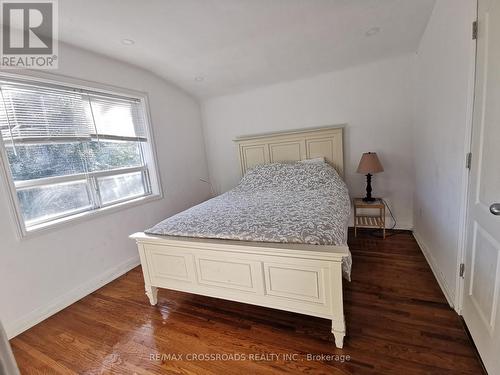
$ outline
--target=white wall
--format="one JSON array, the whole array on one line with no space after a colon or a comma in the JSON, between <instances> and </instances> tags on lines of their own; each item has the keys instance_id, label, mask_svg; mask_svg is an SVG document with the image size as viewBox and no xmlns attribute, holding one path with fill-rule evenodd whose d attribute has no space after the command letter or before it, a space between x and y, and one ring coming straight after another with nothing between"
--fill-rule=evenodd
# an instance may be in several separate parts
<instances>
[{"instance_id":1,"label":"white wall","mask_svg":"<svg viewBox=\"0 0 500 375\"><path fill-rule=\"evenodd\" d=\"M411 120L413 112L413 96L412 77L414 55L408 55L341 71L320 75L312 78L277 84L234 95L218 97L206 100L202 104L205 139L211 179L216 189L220 192L228 190L238 182L239 172L236 149L232 141L237 136L259 133L347 123L345 138L345 177L352 196L364 196L365 177L355 173L361 154L368 151L377 151L385 169L384 173L374 176L374 195L386 197L393 208L400 228L412 228L412 198L414 179L411 150Z\"/></svg>"},{"instance_id":2,"label":"white wall","mask_svg":"<svg viewBox=\"0 0 500 375\"><path fill-rule=\"evenodd\" d=\"M451 304L456 305L458 296L457 271L460 260L463 235L463 206L466 182L465 156L468 151L470 128L470 102L472 86L473 53L474 45L471 36L471 28L475 12L475 0L438 0L419 47L416 65L416 104L413 136L416 180L414 200L415 214L415 235L435 273Z\"/></svg>"},{"instance_id":3,"label":"white wall","mask_svg":"<svg viewBox=\"0 0 500 375\"><path fill-rule=\"evenodd\" d=\"M55 73L86 80L148 92L159 164L165 199L107 214L22 240L16 238L14 219L9 209L7 188L4 180L0 182L0 317L10 337L84 295L138 263L137 249L133 241L128 239L128 235L152 225L165 217L205 199L209 193L208 186L198 180L208 176L202 135L200 108L196 100L159 78L145 71L105 57L64 45L60 45L59 70Z\"/></svg>"}]
</instances>

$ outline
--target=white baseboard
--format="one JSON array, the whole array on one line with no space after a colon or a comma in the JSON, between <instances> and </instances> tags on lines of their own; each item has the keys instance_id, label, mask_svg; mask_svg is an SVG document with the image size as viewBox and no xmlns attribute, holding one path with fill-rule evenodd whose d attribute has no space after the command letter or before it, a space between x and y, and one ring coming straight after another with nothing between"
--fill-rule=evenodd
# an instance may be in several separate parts
<instances>
[{"instance_id":1,"label":"white baseboard","mask_svg":"<svg viewBox=\"0 0 500 375\"><path fill-rule=\"evenodd\" d=\"M108 270L102 274L84 283L65 294L53 300L46 305L36 309L31 312L12 322L3 322L6 333L9 339L14 337L44 320L54 314L74 303L129 271L139 265L140 261L138 256L135 256Z\"/></svg>"},{"instance_id":2,"label":"white baseboard","mask_svg":"<svg viewBox=\"0 0 500 375\"><path fill-rule=\"evenodd\" d=\"M440 270L435 259L432 254L428 247L425 243L420 235L416 231L412 231L415 239L426 259L447 301L451 308L454 308L454 296L445 280L443 273Z\"/></svg>"}]
</instances>

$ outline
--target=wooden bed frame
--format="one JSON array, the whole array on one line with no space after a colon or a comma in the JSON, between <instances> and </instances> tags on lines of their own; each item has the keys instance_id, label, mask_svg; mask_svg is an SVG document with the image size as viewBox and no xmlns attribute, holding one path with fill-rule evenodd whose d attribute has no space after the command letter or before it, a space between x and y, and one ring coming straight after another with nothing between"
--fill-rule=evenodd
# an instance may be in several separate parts
<instances>
[{"instance_id":1,"label":"wooden bed frame","mask_svg":"<svg viewBox=\"0 0 500 375\"><path fill-rule=\"evenodd\" d=\"M137 243L144 277L146 293L152 305L157 305L157 287L165 288L289 311L332 320L332 330L337 348L342 348L345 334L342 288L342 258L348 255L348 246L332 246L252 242L167 236L156 236L143 233L137 233L131 236ZM238 146L241 174L254 165L282 161L293 161L323 157L343 176L343 127L330 127L309 130L240 137L235 140Z\"/></svg>"}]
</instances>

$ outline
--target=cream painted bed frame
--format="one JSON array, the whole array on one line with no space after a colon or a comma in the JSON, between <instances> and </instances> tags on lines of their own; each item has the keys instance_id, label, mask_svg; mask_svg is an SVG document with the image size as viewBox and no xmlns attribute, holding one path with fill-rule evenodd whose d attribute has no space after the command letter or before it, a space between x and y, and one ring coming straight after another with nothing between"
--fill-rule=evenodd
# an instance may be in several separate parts
<instances>
[{"instance_id":1,"label":"cream painted bed frame","mask_svg":"<svg viewBox=\"0 0 500 375\"><path fill-rule=\"evenodd\" d=\"M165 288L262 306L330 319L336 346L342 349L345 332L342 289L342 258L348 255L348 246L327 246L275 243L268 243L151 235L143 233L137 233L131 236L137 243L144 277L146 293L152 305L157 305L157 287ZM325 128L242 137L235 140L238 146L242 174L249 168L257 164L281 161L293 161L319 157L323 157L343 175L343 127Z\"/></svg>"}]
</instances>

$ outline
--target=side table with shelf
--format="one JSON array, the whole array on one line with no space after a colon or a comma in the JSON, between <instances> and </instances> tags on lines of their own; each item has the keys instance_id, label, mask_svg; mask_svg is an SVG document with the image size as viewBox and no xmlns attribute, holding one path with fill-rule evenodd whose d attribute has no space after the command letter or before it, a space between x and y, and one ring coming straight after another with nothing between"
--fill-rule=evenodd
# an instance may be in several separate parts
<instances>
[{"instance_id":1,"label":"side table with shelf","mask_svg":"<svg viewBox=\"0 0 500 375\"><path fill-rule=\"evenodd\" d=\"M357 228L377 228L382 229L383 235L384 240L385 238L385 205L382 199L378 198L371 202L366 202L361 198L353 198L354 214L354 224L355 238L357 235ZM378 214L368 214L364 212L369 209L369 210L374 209L378 210ZM360 208L364 213L359 213Z\"/></svg>"}]
</instances>

